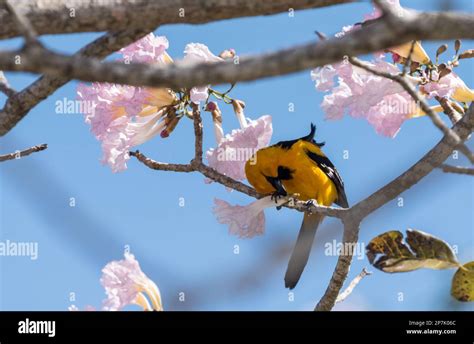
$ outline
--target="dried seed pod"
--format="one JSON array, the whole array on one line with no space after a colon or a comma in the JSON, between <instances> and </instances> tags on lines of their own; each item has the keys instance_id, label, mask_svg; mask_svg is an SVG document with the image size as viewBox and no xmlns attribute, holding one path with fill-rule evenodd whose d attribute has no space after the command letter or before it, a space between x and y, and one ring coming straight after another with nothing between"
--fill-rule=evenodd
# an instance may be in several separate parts
<instances>
[{"instance_id":1,"label":"dried seed pod","mask_svg":"<svg viewBox=\"0 0 474 344\"><path fill-rule=\"evenodd\" d=\"M461 40L457 39L456 39L454 44L455 50L456 55L457 55L461 46Z\"/></svg>"},{"instance_id":2,"label":"dried seed pod","mask_svg":"<svg viewBox=\"0 0 474 344\"><path fill-rule=\"evenodd\" d=\"M451 73L452 71L451 67L447 67L443 69L439 72L439 79L440 79L445 76Z\"/></svg>"},{"instance_id":3,"label":"dried seed pod","mask_svg":"<svg viewBox=\"0 0 474 344\"><path fill-rule=\"evenodd\" d=\"M471 58L474 57L474 49L471 49L467 50L463 52L459 55L459 59Z\"/></svg>"},{"instance_id":4,"label":"dried seed pod","mask_svg":"<svg viewBox=\"0 0 474 344\"><path fill-rule=\"evenodd\" d=\"M448 45L446 44L442 44L444 45L439 46L436 52L436 59L448 49Z\"/></svg>"}]
</instances>

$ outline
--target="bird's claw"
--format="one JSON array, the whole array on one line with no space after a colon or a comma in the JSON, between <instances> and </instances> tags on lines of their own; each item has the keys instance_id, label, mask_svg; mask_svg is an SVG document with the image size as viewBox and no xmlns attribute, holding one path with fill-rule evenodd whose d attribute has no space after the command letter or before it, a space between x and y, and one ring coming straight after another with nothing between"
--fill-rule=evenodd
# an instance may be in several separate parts
<instances>
[{"instance_id":1,"label":"bird's claw","mask_svg":"<svg viewBox=\"0 0 474 344\"><path fill-rule=\"evenodd\" d=\"M282 198L287 196L286 192L284 193L276 191L273 194L272 192L271 199L276 203L274 204L278 204L278 201ZM275 208L278 210L279 210L283 207L280 205Z\"/></svg>"},{"instance_id":2,"label":"bird's claw","mask_svg":"<svg viewBox=\"0 0 474 344\"><path fill-rule=\"evenodd\" d=\"M305 206L307 207L309 212L311 213L311 208L312 206L316 206L317 204L318 203L314 201L316 200L311 199L305 202Z\"/></svg>"}]
</instances>

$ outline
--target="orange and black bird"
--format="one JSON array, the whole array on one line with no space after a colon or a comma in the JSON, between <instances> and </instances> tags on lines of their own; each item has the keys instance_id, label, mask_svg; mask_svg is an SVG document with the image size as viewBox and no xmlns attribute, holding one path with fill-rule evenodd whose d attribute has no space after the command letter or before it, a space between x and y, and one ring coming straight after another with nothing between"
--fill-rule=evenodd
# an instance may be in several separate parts
<instances>
[{"instance_id":1,"label":"orange and black bird","mask_svg":"<svg viewBox=\"0 0 474 344\"><path fill-rule=\"evenodd\" d=\"M293 140L279 142L271 146L258 150L254 156L246 163L245 170L248 181L259 193L277 197L297 194L299 200L310 201L314 200L320 205L329 206L335 203L344 208L348 208L348 203L344 188L343 180L332 163L321 150L325 143L317 143L314 138L317 127L312 123L309 135ZM303 220L297 240L289 261L285 277L285 287L293 289L300 278L308 259L317 229L324 216L320 214L305 212Z\"/></svg>"}]
</instances>

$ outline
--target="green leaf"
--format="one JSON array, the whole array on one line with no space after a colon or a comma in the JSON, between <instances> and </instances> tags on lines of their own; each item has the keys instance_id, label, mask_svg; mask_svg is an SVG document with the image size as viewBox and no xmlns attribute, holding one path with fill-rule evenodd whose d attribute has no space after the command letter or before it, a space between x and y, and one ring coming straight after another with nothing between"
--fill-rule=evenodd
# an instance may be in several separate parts
<instances>
[{"instance_id":1,"label":"green leaf","mask_svg":"<svg viewBox=\"0 0 474 344\"><path fill-rule=\"evenodd\" d=\"M453 278L452 283L451 293L453 297L460 301L465 302L470 302L474 301L474 261L465 264L457 270Z\"/></svg>"},{"instance_id":2,"label":"green leaf","mask_svg":"<svg viewBox=\"0 0 474 344\"><path fill-rule=\"evenodd\" d=\"M371 264L375 267L385 272L406 272L422 268L441 269L455 268L460 266L455 255L449 245L442 240L423 232L409 229L406 236L406 242L403 242L403 234L399 231L390 231L382 234L372 239L366 247L366 253Z\"/></svg>"}]
</instances>

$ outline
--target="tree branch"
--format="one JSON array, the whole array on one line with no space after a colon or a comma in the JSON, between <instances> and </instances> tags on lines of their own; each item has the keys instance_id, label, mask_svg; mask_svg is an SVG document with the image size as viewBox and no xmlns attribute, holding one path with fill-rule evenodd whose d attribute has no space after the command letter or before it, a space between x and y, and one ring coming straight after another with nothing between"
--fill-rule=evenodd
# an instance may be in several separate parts
<instances>
[{"instance_id":1,"label":"tree branch","mask_svg":"<svg viewBox=\"0 0 474 344\"><path fill-rule=\"evenodd\" d=\"M417 183L434 169L439 166L451 155L452 151L456 149L451 140L445 135L437 144L416 163L406 171L389 183L362 201L353 206L350 210L352 216L359 218L363 218L391 200ZM460 121L453 127L453 131L459 136L461 140L466 140L472 132L474 125L474 102Z\"/></svg>"},{"instance_id":2,"label":"tree branch","mask_svg":"<svg viewBox=\"0 0 474 344\"><path fill-rule=\"evenodd\" d=\"M200 113L199 105L194 103L192 104L193 114L193 123L195 138L195 158L191 161L191 165L195 165L199 166L202 162L203 154L203 128L202 121Z\"/></svg>"},{"instance_id":3,"label":"tree branch","mask_svg":"<svg viewBox=\"0 0 474 344\"><path fill-rule=\"evenodd\" d=\"M439 167L441 168L443 172L450 173L464 174L469 175L473 175L474 177L474 168L471 168L459 166L454 166L446 164L443 164Z\"/></svg>"},{"instance_id":4,"label":"tree branch","mask_svg":"<svg viewBox=\"0 0 474 344\"><path fill-rule=\"evenodd\" d=\"M181 172L193 172L196 170L189 164L182 164L164 163L155 161L147 157L137 150L138 151L132 151L128 153L149 168L156 170L164 171Z\"/></svg>"},{"instance_id":5,"label":"tree branch","mask_svg":"<svg viewBox=\"0 0 474 344\"><path fill-rule=\"evenodd\" d=\"M30 110L53 93L59 88L71 80L66 77L42 76L20 92L10 93L9 98L4 107L0 112L0 137L9 132L17 123L27 115ZM137 30L133 29L107 33L90 43L80 50L73 56L79 56L94 57L101 59L125 46L130 44L149 33L154 29L144 30Z\"/></svg>"},{"instance_id":6,"label":"tree branch","mask_svg":"<svg viewBox=\"0 0 474 344\"><path fill-rule=\"evenodd\" d=\"M349 285L343 292L339 294L335 302L335 303L339 303L344 301L353 291L358 284L359 284L361 280L367 276L371 275L372 273L366 270L366 268L362 268L364 269L351 281Z\"/></svg>"},{"instance_id":7,"label":"tree branch","mask_svg":"<svg viewBox=\"0 0 474 344\"><path fill-rule=\"evenodd\" d=\"M463 115L454 109L454 108L450 103L447 97L442 97L436 96L435 98L440 104L443 109L443 112L448 116L452 123L453 124L454 124L458 121L459 121L462 116Z\"/></svg>"},{"instance_id":8,"label":"tree branch","mask_svg":"<svg viewBox=\"0 0 474 344\"><path fill-rule=\"evenodd\" d=\"M233 83L292 73L306 69L325 65L340 60L346 55L353 56L381 50L402 44L413 39L431 39L474 38L474 16L469 14L453 13L426 13L407 11L406 15L390 19L390 24L382 18L339 38L335 38L257 56L241 57L238 64L233 61L227 61L210 64L199 64L191 66L175 65L164 67L142 64L126 64L115 62L102 63L98 60L67 56L44 50L7 52L0 53L0 69L14 71L25 71L90 81L107 82L139 86L164 87L175 89L211 84ZM15 57L20 54L22 58L22 64L15 64ZM435 30L432 28L442 26L444 30Z\"/></svg>"},{"instance_id":9,"label":"tree branch","mask_svg":"<svg viewBox=\"0 0 474 344\"><path fill-rule=\"evenodd\" d=\"M13 97L17 93L16 90L15 90L9 86L8 82L2 71L0 71L0 92L4 93L7 97Z\"/></svg>"},{"instance_id":10,"label":"tree branch","mask_svg":"<svg viewBox=\"0 0 474 344\"><path fill-rule=\"evenodd\" d=\"M30 45L31 46L40 44L38 40L37 41L37 36L36 32L31 25L29 21L23 14L23 13L10 3L11 0L5 0L5 5L12 18L15 23L18 30L22 35L24 37L26 45Z\"/></svg>"},{"instance_id":11,"label":"tree branch","mask_svg":"<svg viewBox=\"0 0 474 344\"><path fill-rule=\"evenodd\" d=\"M17 7L30 21L35 29L40 35L47 34L57 34L83 32L112 31L144 28L176 23L200 24L212 21L234 18L275 14L288 11L290 7L296 10L300 10L327 6L337 4L351 2L351 0L292 0L290 4L287 0L258 1L250 0L215 0L211 3L207 0L121 0L105 1L83 0L47 0L31 0L22 2L18 1ZM22 34L20 29L16 26L12 17L0 7L0 39L11 38Z\"/></svg>"},{"instance_id":12,"label":"tree branch","mask_svg":"<svg viewBox=\"0 0 474 344\"><path fill-rule=\"evenodd\" d=\"M345 250L339 255L337 263L329 284L323 296L315 307L314 311L330 311L334 306L337 298L346 278L347 278L352 260L354 250L350 250L346 253ZM348 246L352 247L357 243L360 226L360 222L355 219L349 219L344 222L344 230L342 246L343 248Z\"/></svg>"},{"instance_id":13,"label":"tree branch","mask_svg":"<svg viewBox=\"0 0 474 344\"><path fill-rule=\"evenodd\" d=\"M33 153L39 152L44 150L47 149L47 144L42 144L20 151L18 151L4 155L0 155L0 162L6 161L9 160L19 159L23 157L27 156Z\"/></svg>"}]
</instances>

